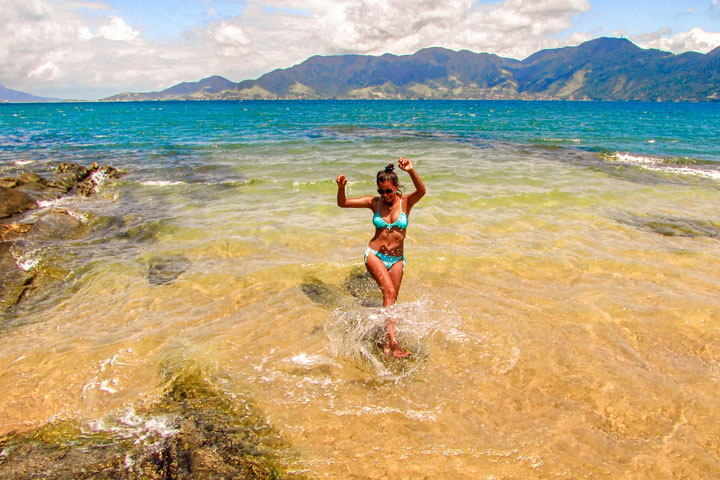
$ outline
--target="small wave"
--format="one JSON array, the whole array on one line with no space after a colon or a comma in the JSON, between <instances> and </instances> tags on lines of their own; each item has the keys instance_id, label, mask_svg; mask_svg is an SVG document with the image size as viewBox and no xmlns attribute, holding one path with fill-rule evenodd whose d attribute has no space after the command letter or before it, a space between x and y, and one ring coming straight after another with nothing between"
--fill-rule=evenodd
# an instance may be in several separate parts
<instances>
[{"instance_id":1,"label":"small wave","mask_svg":"<svg viewBox=\"0 0 720 480\"><path fill-rule=\"evenodd\" d=\"M39 208L53 208L62 207L66 205L70 205L74 204L78 201L78 197L69 196L65 197L60 197L56 199L50 200L41 200L37 202Z\"/></svg>"},{"instance_id":2,"label":"small wave","mask_svg":"<svg viewBox=\"0 0 720 480\"><path fill-rule=\"evenodd\" d=\"M338 410L327 410L338 416L349 416L384 415L402 415L411 420L418 421L437 421L438 416L441 412L441 408L437 407L431 410L400 409L386 406L369 405L352 409Z\"/></svg>"},{"instance_id":3,"label":"small wave","mask_svg":"<svg viewBox=\"0 0 720 480\"><path fill-rule=\"evenodd\" d=\"M16 160L13 162L15 166L22 166L29 165L35 163L35 161L33 160L26 160L18 159L20 160Z\"/></svg>"},{"instance_id":4,"label":"small wave","mask_svg":"<svg viewBox=\"0 0 720 480\"><path fill-rule=\"evenodd\" d=\"M582 143L583 140L578 138L541 138L537 140L538 142L549 143Z\"/></svg>"},{"instance_id":5,"label":"small wave","mask_svg":"<svg viewBox=\"0 0 720 480\"><path fill-rule=\"evenodd\" d=\"M649 170L667 173L686 175L716 180L720 180L720 166L714 162L709 162L705 163L685 157L676 157L668 158L637 155L619 152L612 154L603 156L606 160L619 162L636 165Z\"/></svg>"},{"instance_id":6,"label":"small wave","mask_svg":"<svg viewBox=\"0 0 720 480\"><path fill-rule=\"evenodd\" d=\"M179 181L156 180L151 180L147 181L143 181L139 183L142 185L147 186L155 186L164 187L180 185L187 185L187 183Z\"/></svg>"}]
</instances>

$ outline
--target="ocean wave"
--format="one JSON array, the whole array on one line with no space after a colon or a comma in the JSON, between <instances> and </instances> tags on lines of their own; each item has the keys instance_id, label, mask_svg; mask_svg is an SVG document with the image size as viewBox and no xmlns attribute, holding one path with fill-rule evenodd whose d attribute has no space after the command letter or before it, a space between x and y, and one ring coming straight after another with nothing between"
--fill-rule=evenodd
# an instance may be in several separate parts
<instances>
[{"instance_id":1,"label":"ocean wave","mask_svg":"<svg viewBox=\"0 0 720 480\"><path fill-rule=\"evenodd\" d=\"M720 180L720 165L716 162L706 162L700 161L686 157L672 157L668 158L638 155L628 153L616 152L612 154L604 155L605 160L635 165L639 166L648 170L666 173L685 175L716 180Z\"/></svg>"},{"instance_id":2,"label":"ocean wave","mask_svg":"<svg viewBox=\"0 0 720 480\"><path fill-rule=\"evenodd\" d=\"M147 186L156 186L163 187L181 185L187 185L186 182L177 181L159 180L149 180L147 181L138 182L142 185Z\"/></svg>"}]
</instances>

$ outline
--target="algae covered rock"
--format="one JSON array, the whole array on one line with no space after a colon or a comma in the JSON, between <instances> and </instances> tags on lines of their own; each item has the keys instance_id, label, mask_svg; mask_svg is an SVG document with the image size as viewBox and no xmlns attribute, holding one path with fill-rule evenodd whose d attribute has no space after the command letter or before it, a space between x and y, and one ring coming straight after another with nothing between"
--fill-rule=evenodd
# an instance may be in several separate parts
<instances>
[{"instance_id":1,"label":"algae covered rock","mask_svg":"<svg viewBox=\"0 0 720 480\"><path fill-rule=\"evenodd\" d=\"M84 478L93 479L207 479L226 478L254 480L268 480L286 478L277 464L280 455L287 450L280 438L249 399L228 396L210 380L206 371L198 367L191 366L166 373L169 383L165 395L155 404L141 411L129 411L115 419L103 419L93 428L66 421L49 424L34 431L21 434L12 433L0 438L0 478L27 479L41 478L63 480Z\"/></svg>"}]
</instances>

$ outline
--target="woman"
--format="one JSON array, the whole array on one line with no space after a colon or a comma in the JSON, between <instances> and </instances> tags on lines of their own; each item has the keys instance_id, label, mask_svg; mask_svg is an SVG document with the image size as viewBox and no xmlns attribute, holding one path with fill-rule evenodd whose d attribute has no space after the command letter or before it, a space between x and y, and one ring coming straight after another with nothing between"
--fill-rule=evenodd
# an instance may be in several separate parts
<instances>
[{"instance_id":1,"label":"woman","mask_svg":"<svg viewBox=\"0 0 720 480\"><path fill-rule=\"evenodd\" d=\"M392 163L377 174L377 182L379 197L369 196L346 199L345 188L348 180L344 175L340 175L335 179L338 186L337 205L343 208L370 208L374 214L372 221L375 228L375 233L366 250L364 258L366 267L381 289L383 296L383 307L390 307L395 304L402 279L404 266L406 262L404 256L404 244L411 208L425 195L426 190L410 159L401 156L398 160L398 167L409 174L416 190L404 197L399 190L399 182ZM398 358L406 357L410 354L398 345L395 330L395 318L388 317L385 324L387 335L382 345L383 350L386 355Z\"/></svg>"}]
</instances>

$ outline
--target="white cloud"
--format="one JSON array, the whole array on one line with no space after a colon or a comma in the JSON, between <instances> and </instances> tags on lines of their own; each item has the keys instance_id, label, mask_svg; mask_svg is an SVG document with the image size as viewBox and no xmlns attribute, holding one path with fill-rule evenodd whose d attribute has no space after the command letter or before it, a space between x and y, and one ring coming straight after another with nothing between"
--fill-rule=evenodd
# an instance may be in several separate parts
<instances>
[{"instance_id":1,"label":"white cloud","mask_svg":"<svg viewBox=\"0 0 720 480\"><path fill-rule=\"evenodd\" d=\"M97 34L98 36L109 40L121 42L134 42L140 37L140 33L132 29L122 18L116 17L110 17L106 23L100 26L97 30ZM90 29L80 27L80 30L84 33Z\"/></svg>"},{"instance_id":2,"label":"white cloud","mask_svg":"<svg viewBox=\"0 0 720 480\"><path fill-rule=\"evenodd\" d=\"M647 48L654 48L675 53L680 53L688 51L694 51L702 53L707 53L720 45L720 32L708 32L700 28L694 28L687 32L682 32L672 36L667 36L671 33L669 29L664 29L655 33L632 38L638 45Z\"/></svg>"},{"instance_id":3,"label":"white cloud","mask_svg":"<svg viewBox=\"0 0 720 480\"><path fill-rule=\"evenodd\" d=\"M247 0L241 15L221 19L209 4L211 22L197 25L175 40L159 42L144 38L142 29L123 18L107 4L85 0L0 0L3 19L0 26L0 83L11 88L49 96L62 96L60 92L72 91L75 98L97 98L125 91L158 90L182 81L193 81L215 74L239 81L300 62L313 55L346 54L409 54L426 47L440 46L457 50L465 49L521 59L541 49L575 45L592 38L589 34L571 31L575 17L590 10L589 0L507 0L482 4L474 0L278 0ZM716 33L696 29L673 36L670 31L660 31L636 40L640 45L674 51L693 50L706 51L720 44Z\"/></svg>"},{"instance_id":4,"label":"white cloud","mask_svg":"<svg viewBox=\"0 0 720 480\"><path fill-rule=\"evenodd\" d=\"M241 27L227 22L221 22L217 27L210 32L210 37L216 41L222 44L236 45L245 46L250 44L250 40Z\"/></svg>"},{"instance_id":5,"label":"white cloud","mask_svg":"<svg viewBox=\"0 0 720 480\"><path fill-rule=\"evenodd\" d=\"M37 66L28 73L28 77L45 81L51 81L62 76L61 70L51 61L46 62Z\"/></svg>"}]
</instances>

